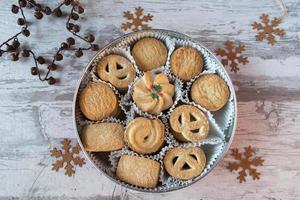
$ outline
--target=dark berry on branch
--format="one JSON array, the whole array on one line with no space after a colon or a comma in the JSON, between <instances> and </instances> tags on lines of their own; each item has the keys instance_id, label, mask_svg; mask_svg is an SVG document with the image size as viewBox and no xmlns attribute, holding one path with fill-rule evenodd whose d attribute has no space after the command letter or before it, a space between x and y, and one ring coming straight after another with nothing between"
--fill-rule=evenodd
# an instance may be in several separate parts
<instances>
[{"instance_id":1,"label":"dark berry on branch","mask_svg":"<svg viewBox=\"0 0 300 200\"><path fill-rule=\"evenodd\" d=\"M74 45L75 43L75 39L71 37L69 37L68 39L67 37L67 42L69 45L70 46Z\"/></svg>"},{"instance_id":2,"label":"dark berry on branch","mask_svg":"<svg viewBox=\"0 0 300 200\"><path fill-rule=\"evenodd\" d=\"M34 75L38 75L38 68L36 67L32 67L31 70L31 74Z\"/></svg>"},{"instance_id":3,"label":"dark berry on branch","mask_svg":"<svg viewBox=\"0 0 300 200\"><path fill-rule=\"evenodd\" d=\"M54 57L54 58L56 61L60 61L63 60L63 55L59 53L57 53Z\"/></svg>"},{"instance_id":4,"label":"dark berry on branch","mask_svg":"<svg viewBox=\"0 0 300 200\"><path fill-rule=\"evenodd\" d=\"M34 16L38 19L42 19L43 18L43 14L39 11L36 11L34 14Z\"/></svg>"},{"instance_id":5,"label":"dark berry on branch","mask_svg":"<svg viewBox=\"0 0 300 200\"><path fill-rule=\"evenodd\" d=\"M25 24L25 20L22 18L18 18L17 23L17 24L22 26L23 25Z\"/></svg>"},{"instance_id":6,"label":"dark berry on branch","mask_svg":"<svg viewBox=\"0 0 300 200\"><path fill-rule=\"evenodd\" d=\"M14 42L13 40L12 46L16 49L20 46L20 42L16 39L14 39Z\"/></svg>"},{"instance_id":7,"label":"dark berry on branch","mask_svg":"<svg viewBox=\"0 0 300 200\"><path fill-rule=\"evenodd\" d=\"M80 30L80 26L78 25L74 25L72 29L73 32L78 33Z\"/></svg>"},{"instance_id":8,"label":"dark berry on branch","mask_svg":"<svg viewBox=\"0 0 300 200\"><path fill-rule=\"evenodd\" d=\"M25 49L22 51L22 56L25 57L29 57L30 55L30 54L29 50Z\"/></svg>"},{"instance_id":9,"label":"dark berry on branch","mask_svg":"<svg viewBox=\"0 0 300 200\"><path fill-rule=\"evenodd\" d=\"M49 77L48 82L49 85L52 85L56 83L56 79L52 77Z\"/></svg>"},{"instance_id":10,"label":"dark berry on branch","mask_svg":"<svg viewBox=\"0 0 300 200\"><path fill-rule=\"evenodd\" d=\"M68 44L66 42L62 42L61 45L61 49L67 49L68 48Z\"/></svg>"},{"instance_id":11,"label":"dark berry on branch","mask_svg":"<svg viewBox=\"0 0 300 200\"><path fill-rule=\"evenodd\" d=\"M79 15L75 13L73 13L72 12L71 17L73 20L78 20L79 19Z\"/></svg>"},{"instance_id":12,"label":"dark berry on branch","mask_svg":"<svg viewBox=\"0 0 300 200\"><path fill-rule=\"evenodd\" d=\"M35 11L40 12L42 9L42 5L40 4L36 4L35 9Z\"/></svg>"},{"instance_id":13,"label":"dark berry on branch","mask_svg":"<svg viewBox=\"0 0 300 200\"><path fill-rule=\"evenodd\" d=\"M19 53L14 53L16 52L12 53L11 54L12 61L16 61L19 60Z\"/></svg>"},{"instance_id":14,"label":"dark berry on branch","mask_svg":"<svg viewBox=\"0 0 300 200\"><path fill-rule=\"evenodd\" d=\"M69 30L73 30L72 29L74 25L73 23L68 23L67 25L67 29Z\"/></svg>"},{"instance_id":15,"label":"dark berry on branch","mask_svg":"<svg viewBox=\"0 0 300 200\"><path fill-rule=\"evenodd\" d=\"M51 8L49 7L45 7L43 10L43 11L46 15L50 15L52 12Z\"/></svg>"},{"instance_id":16,"label":"dark berry on branch","mask_svg":"<svg viewBox=\"0 0 300 200\"><path fill-rule=\"evenodd\" d=\"M3 52L4 51L0 50L0 58L2 56Z\"/></svg>"},{"instance_id":17,"label":"dark berry on branch","mask_svg":"<svg viewBox=\"0 0 300 200\"><path fill-rule=\"evenodd\" d=\"M94 35L90 34L89 34L84 38L89 42L94 42L95 38Z\"/></svg>"},{"instance_id":18,"label":"dark berry on branch","mask_svg":"<svg viewBox=\"0 0 300 200\"><path fill-rule=\"evenodd\" d=\"M45 59L41 56L37 57L37 62L40 64L44 64L45 63Z\"/></svg>"},{"instance_id":19,"label":"dark berry on branch","mask_svg":"<svg viewBox=\"0 0 300 200\"><path fill-rule=\"evenodd\" d=\"M98 51L99 50L99 46L96 44L92 44L91 48L93 52L94 51Z\"/></svg>"},{"instance_id":20,"label":"dark berry on branch","mask_svg":"<svg viewBox=\"0 0 300 200\"><path fill-rule=\"evenodd\" d=\"M13 45L9 45L6 47L6 51L10 51L8 52L16 50Z\"/></svg>"},{"instance_id":21,"label":"dark berry on branch","mask_svg":"<svg viewBox=\"0 0 300 200\"><path fill-rule=\"evenodd\" d=\"M55 71L57 69L57 65L53 63L49 65L48 64L48 69L52 71Z\"/></svg>"},{"instance_id":22,"label":"dark berry on branch","mask_svg":"<svg viewBox=\"0 0 300 200\"><path fill-rule=\"evenodd\" d=\"M22 34L27 37L31 36L30 35L30 31L29 30L25 28L25 29L22 30Z\"/></svg>"},{"instance_id":23,"label":"dark berry on branch","mask_svg":"<svg viewBox=\"0 0 300 200\"><path fill-rule=\"evenodd\" d=\"M21 7L26 7L27 3L27 1L25 0L19 0L19 3Z\"/></svg>"},{"instance_id":24,"label":"dark berry on branch","mask_svg":"<svg viewBox=\"0 0 300 200\"><path fill-rule=\"evenodd\" d=\"M84 13L84 8L81 6L76 6L75 10L80 14Z\"/></svg>"},{"instance_id":25,"label":"dark berry on branch","mask_svg":"<svg viewBox=\"0 0 300 200\"><path fill-rule=\"evenodd\" d=\"M11 8L11 12L15 14L17 14L19 11L19 7L13 4Z\"/></svg>"},{"instance_id":26,"label":"dark berry on branch","mask_svg":"<svg viewBox=\"0 0 300 200\"><path fill-rule=\"evenodd\" d=\"M75 55L76 57L80 57L83 56L83 51L80 49L79 49L75 51Z\"/></svg>"},{"instance_id":27,"label":"dark berry on branch","mask_svg":"<svg viewBox=\"0 0 300 200\"><path fill-rule=\"evenodd\" d=\"M56 17L61 17L62 16L62 12L60 8L56 8L53 12Z\"/></svg>"},{"instance_id":28,"label":"dark berry on branch","mask_svg":"<svg viewBox=\"0 0 300 200\"><path fill-rule=\"evenodd\" d=\"M70 0L64 0L64 4L67 6L71 4L72 1Z\"/></svg>"}]
</instances>

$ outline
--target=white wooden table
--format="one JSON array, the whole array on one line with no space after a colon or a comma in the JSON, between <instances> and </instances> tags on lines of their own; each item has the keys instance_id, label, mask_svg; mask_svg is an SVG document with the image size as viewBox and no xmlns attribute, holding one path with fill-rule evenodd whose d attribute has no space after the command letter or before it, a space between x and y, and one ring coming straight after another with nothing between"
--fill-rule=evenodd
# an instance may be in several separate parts
<instances>
[{"instance_id":1,"label":"white wooden table","mask_svg":"<svg viewBox=\"0 0 300 200\"><path fill-rule=\"evenodd\" d=\"M255 42L256 31L252 30L251 23L258 20L262 12L274 17L281 15L281 10L275 0L229 0L225 1L195 0L112 0L90 1L86 0L82 2L86 10L81 29L95 33L97 42L101 47L125 33L120 27L125 20L122 16L124 11L134 11L134 7L142 6L146 12L154 15L153 21L149 23L150 27L176 30L200 41L212 50L223 46L228 39L245 43L247 49L245 53L249 58L250 63L242 67L238 74L229 73L235 85L238 101L238 126L232 147L242 148L249 145L255 147L257 155L263 156L265 160L264 166L257 168L262 174L260 181L253 181L249 176L246 183L240 184L236 179L238 173L231 173L225 168L230 157L229 153L206 178L187 188L174 192L162 194L152 194L136 192L120 187L101 174L89 163L77 169L75 175L70 178L64 175L62 170L58 173L51 170L51 164L55 161L50 157L49 150L58 146L61 138L75 138L72 122L71 111L73 93L83 69L94 53L88 52L80 59L74 59L73 54L67 53L62 63L63 68L53 75L60 78L60 83L54 86L49 86L30 75L30 69L33 65L32 61L12 62L8 59L0 59L0 178L0 199L147 199L285 199L300 199L300 54L300 0L285 0L288 10L288 15L280 26L286 30L287 35L272 47L265 42ZM46 57L50 57L57 46L69 35L64 28L64 20L46 16L46 19L30 25L32 35L26 43ZM19 29L15 22L18 17L10 13L10 4L14 2L1 0L0 5L0 41L3 41ZM59 1L45 1L53 8ZM26 14L32 19L32 14Z\"/></svg>"}]
</instances>

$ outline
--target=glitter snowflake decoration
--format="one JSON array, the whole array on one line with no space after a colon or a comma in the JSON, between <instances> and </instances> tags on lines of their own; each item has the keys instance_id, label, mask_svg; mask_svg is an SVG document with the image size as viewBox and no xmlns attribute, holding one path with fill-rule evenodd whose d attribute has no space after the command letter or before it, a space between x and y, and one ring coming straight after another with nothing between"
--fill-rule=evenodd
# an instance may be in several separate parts
<instances>
[{"instance_id":1,"label":"glitter snowflake decoration","mask_svg":"<svg viewBox=\"0 0 300 200\"><path fill-rule=\"evenodd\" d=\"M249 62L247 57L246 57L240 54L244 51L245 51L245 46L241 44L240 43L238 47L234 47L232 41L228 41L227 40L225 49L224 49L219 48L215 51L217 56L218 54L221 58L222 57L221 61L223 65L228 66L230 66L231 70L232 71L236 73L239 69L238 64L239 66L239 63L245 64ZM224 57L226 58L223 58Z\"/></svg>"},{"instance_id":2,"label":"glitter snowflake decoration","mask_svg":"<svg viewBox=\"0 0 300 200\"><path fill-rule=\"evenodd\" d=\"M266 39L268 40L268 44L274 45L276 42L275 35L281 37L285 35L285 31L284 30L279 28L274 28L276 27L280 24L281 20L282 19L276 18L272 18L274 19L270 20L268 15L264 14L263 13L260 17L262 23L254 22L252 24L252 28L257 30L260 31L256 36L256 40L259 41L263 41L261 40Z\"/></svg>"},{"instance_id":3,"label":"glitter snowflake decoration","mask_svg":"<svg viewBox=\"0 0 300 200\"><path fill-rule=\"evenodd\" d=\"M136 32L136 31L149 29L152 27L150 27L145 23L144 22L152 21L153 16L149 14L145 15L143 15L144 8L138 7L136 9L135 7L135 12L134 14L129 11L124 12L124 13L123 17L129 20L131 20L131 22L129 22L123 23L121 28L125 30L131 29L131 30Z\"/></svg>"},{"instance_id":4,"label":"glitter snowflake decoration","mask_svg":"<svg viewBox=\"0 0 300 200\"><path fill-rule=\"evenodd\" d=\"M238 149L233 149L231 150L231 154L237 162L230 162L227 167L231 172L233 171L237 171L240 167L239 175L237 178L241 182L239 183L246 182L245 176L246 177L247 176L246 169L251 177L252 175L253 180L259 179L261 174L254 168L251 166L262 166L264 161L261 157L253 157L253 152L254 152L251 146L250 146L243 148L245 149L243 154L241 153L239 153Z\"/></svg>"},{"instance_id":5,"label":"glitter snowflake decoration","mask_svg":"<svg viewBox=\"0 0 300 200\"><path fill-rule=\"evenodd\" d=\"M71 175L75 173L74 166L75 165L77 165L81 167L85 164L84 158L78 157L80 156L75 156L75 155L80 153L81 149L79 145L77 144L76 146L72 147L71 145L71 141L67 139L63 139L65 140L61 141L62 146L62 150L58 150L57 148L52 148L54 149L49 152L51 152L51 156L57 158L61 158L61 159L52 164L52 170L59 171L59 169L64 167L65 171L65 175L71 176ZM65 168L64 166L65 163Z\"/></svg>"}]
</instances>

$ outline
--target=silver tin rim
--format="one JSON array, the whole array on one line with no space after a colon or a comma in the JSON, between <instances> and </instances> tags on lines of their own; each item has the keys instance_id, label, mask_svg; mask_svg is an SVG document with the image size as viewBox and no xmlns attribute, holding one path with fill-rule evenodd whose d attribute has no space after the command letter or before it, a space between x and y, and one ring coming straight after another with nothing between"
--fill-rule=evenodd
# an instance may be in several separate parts
<instances>
[{"instance_id":1,"label":"silver tin rim","mask_svg":"<svg viewBox=\"0 0 300 200\"><path fill-rule=\"evenodd\" d=\"M215 162L207 171L204 175L196 179L192 182L188 184L175 188L171 188L167 190L146 190L141 188L137 188L129 185L122 184L108 175L93 162L88 154L85 150L81 141L79 132L78 132L76 120L75 116L76 102L79 88L84 77L94 60L97 56L107 48L118 43L125 38L129 36L146 32L160 32L168 34L172 36L181 38L185 38L195 43L199 44L208 51L220 66L223 66L225 75L228 77L230 77L225 69L223 65L215 55L204 45L198 41L184 34L174 31L162 29L152 29L150 30L145 30L137 32L128 33L112 41L108 44L101 48L94 56L84 69L82 74L78 82L74 92L72 109L73 125L75 132L76 137L79 144L85 156L94 167L100 172L115 183L125 187L129 189L141 192L158 193L162 193L174 191L188 187L207 176L218 164L223 158L228 151L232 143L236 128L237 124L237 103L236 94L232 82L230 78L229 86L230 90L233 95L234 105L234 114L231 126L228 127L227 132L230 136L230 137L221 155L217 158Z\"/></svg>"}]
</instances>

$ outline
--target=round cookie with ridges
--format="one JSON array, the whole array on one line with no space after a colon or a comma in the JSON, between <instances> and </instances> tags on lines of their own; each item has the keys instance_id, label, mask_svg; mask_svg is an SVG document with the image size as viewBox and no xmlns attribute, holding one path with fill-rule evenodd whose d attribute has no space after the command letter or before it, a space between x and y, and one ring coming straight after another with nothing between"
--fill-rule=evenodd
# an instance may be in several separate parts
<instances>
[{"instance_id":1,"label":"round cookie with ridges","mask_svg":"<svg viewBox=\"0 0 300 200\"><path fill-rule=\"evenodd\" d=\"M191 90L191 96L193 101L210 111L215 111L219 110L227 103L229 96L229 89L225 81L217 75L215 74L205 74L207 75L200 76L193 84Z\"/></svg>"},{"instance_id":2,"label":"round cookie with ridges","mask_svg":"<svg viewBox=\"0 0 300 200\"><path fill-rule=\"evenodd\" d=\"M164 158L164 165L167 172L172 176L179 179L186 180L193 178L199 175L203 170L205 166L206 162L206 157L202 149L198 147L187 147L189 148L175 147L177 148L173 148L167 152Z\"/></svg>"},{"instance_id":3,"label":"round cookie with ridges","mask_svg":"<svg viewBox=\"0 0 300 200\"><path fill-rule=\"evenodd\" d=\"M156 187L158 182L160 169L160 163L157 161L142 157L137 156L123 155L122 155L118 163L116 173L117 178L127 183L137 186L148 188L152 188Z\"/></svg>"},{"instance_id":4,"label":"round cookie with ridges","mask_svg":"<svg viewBox=\"0 0 300 200\"><path fill-rule=\"evenodd\" d=\"M118 89L122 90L126 90L127 89L129 84L133 81L136 75L135 70L131 62L124 57L117 55L109 55L103 58L102 58L98 64L97 71L98 76L103 80L109 82Z\"/></svg>"},{"instance_id":5,"label":"round cookie with ridges","mask_svg":"<svg viewBox=\"0 0 300 200\"><path fill-rule=\"evenodd\" d=\"M138 117L131 121L127 126L125 131L124 136L125 141L131 149L139 153L146 154L150 154L160 150L164 142L164 138L165 134L164 125L159 119L155 119L153 120L142 117Z\"/></svg>"},{"instance_id":6,"label":"round cookie with ridges","mask_svg":"<svg viewBox=\"0 0 300 200\"><path fill-rule=\"evenodd\" d=\"M198 51L197 49L189 47L180 47L173 52L170 59L170 67L172 72L181 79L185 81L189 81L191 79L195 77L202 72L203 66L203 59L201 55Z\"/></svg>"},{"instance_id":7,"label":"round cookie with ridges","mask_svg":"<svg viewBox=\"0 0 300 200\"><path fill-rule=\"evenodd\" d=\"M81 136L83 145L86 151L93 152L108 152L117 150L121 149L124 145L123 137L124 131L125 129L123 125L119 123L105 122L106 123L93 124L89 124L84 126L82 130Z\"/></svg>"},{"instance_id":8,"label":"round cookie with ridges","mask_svg":"<svg viewBox=\"0 0 300 200\"><path fill-rule=\"evenodd\" d=\"M168 53L167 49L163 43L157 39L153 38L144 38L136 42L134 46L131 53L139 69L143 71L148 71L164 66L166 62L167 58L167 53Z\"/></svg>"},{"instance_id":9,"label":"round cookie with ridges","mask_svg":"<svg viewBox=\"0 0 300 200\"><path fill-rule=\"evenodd\" d=\"M157 74L153 74L150 72L145 72L143 77L134 84L134 88L132 97L138 108L145 112L148 112L152 114L158 115L164 110L168 109L173 103L173 98L175 91L174 85L170 84L167 75L163 73Z\"/></svg>"},{"instance_id":10,"label":"round cookie with ridges","mask_svg":"<svg viewBox=\"0 0 300 200\"><path fill-rule=\"evenodd\" d=\"M169 119L172 132L176 139L185 142L192 141L199 141L204 139L207 137L209 130L209 124L207 119L205 115L197 107L189 105L182 105L180 106L175 108L172 112Z\"/></svg>"},{"instance_id":11,"label":"round cookie with ridges","mask_svg":"<svg viewBox=\"0 0 300 200\"><path fill-rule=\"evenodd\" d=\"M89 83L83 90L80 94L79 101L80 108L85 117L89 118L88 119L97 121L109 116L116 116L119 112L118 100L116 95L110 87L103 83Z\"/></svg>"}]
</instances>

